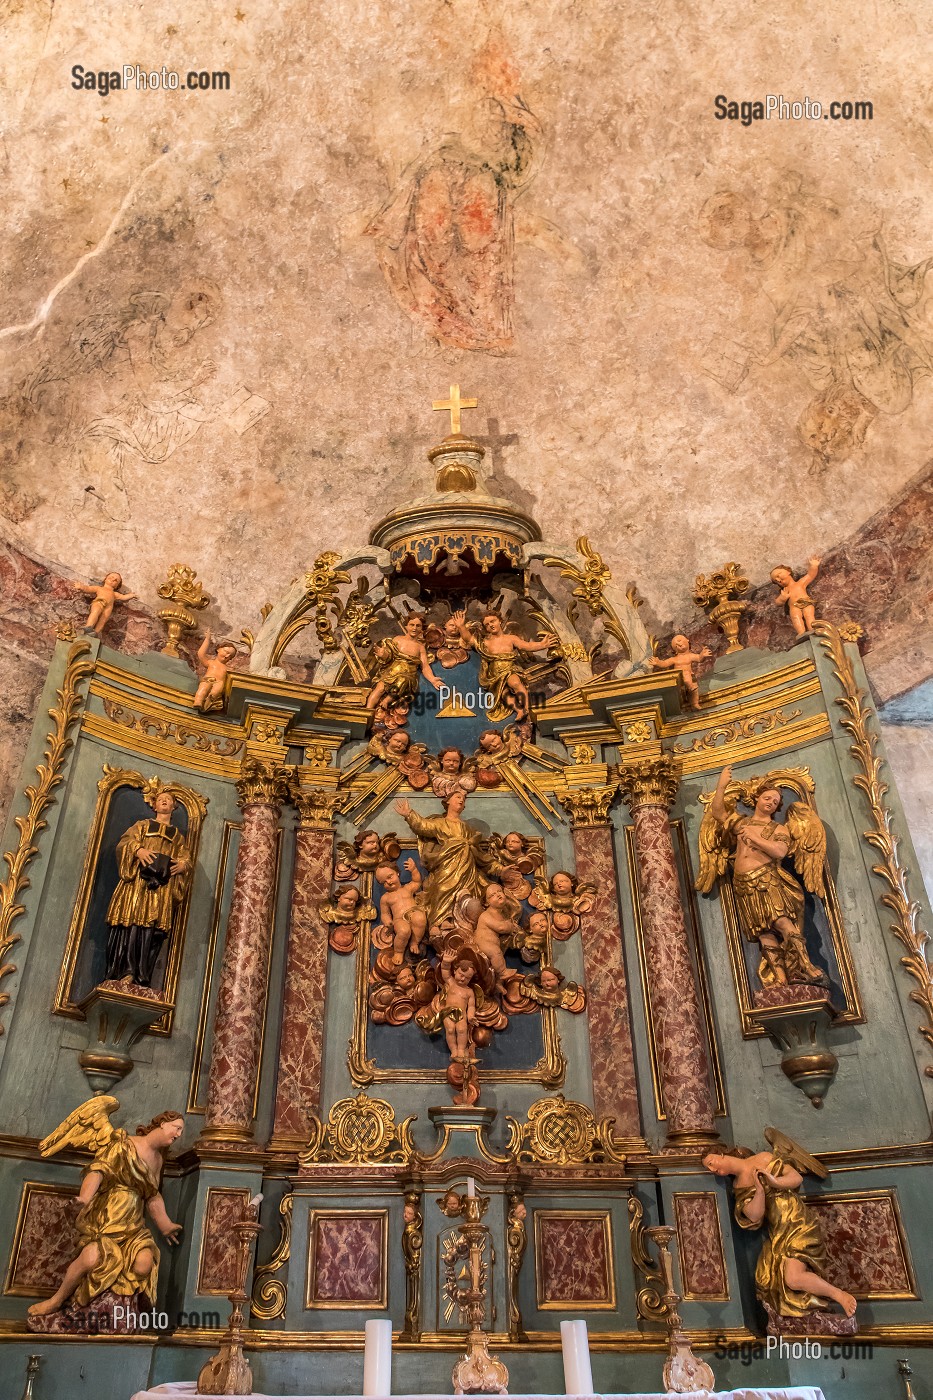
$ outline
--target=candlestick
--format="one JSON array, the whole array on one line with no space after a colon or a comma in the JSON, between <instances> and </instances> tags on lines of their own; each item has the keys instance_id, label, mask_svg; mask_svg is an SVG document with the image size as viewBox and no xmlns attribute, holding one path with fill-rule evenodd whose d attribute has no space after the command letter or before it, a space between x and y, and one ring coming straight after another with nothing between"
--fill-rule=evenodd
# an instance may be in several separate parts
<instances>
[{"instance_id":1,"label":"candlestick","mask_svg":"<svg viewBox=\"0 0 933 1400\"><path fill-rule=\"evenodd\" d=\"M590 1395L594 1394L586 1322L581 1320L565 1321L560 1323L566 1395Z\"/></svg>"},{"instance_id":2,"label":"candlestick","mask_svg":"<svg viewBox=\"0 0 933 1400\"><path fill-rule=\"evenodd\" d=\"M371 1319L365 1323L364 1369L362 1394L366 1397L387 1397L391 1395L392 1325L391 1320Z\"/></svg>"}]
</instances>

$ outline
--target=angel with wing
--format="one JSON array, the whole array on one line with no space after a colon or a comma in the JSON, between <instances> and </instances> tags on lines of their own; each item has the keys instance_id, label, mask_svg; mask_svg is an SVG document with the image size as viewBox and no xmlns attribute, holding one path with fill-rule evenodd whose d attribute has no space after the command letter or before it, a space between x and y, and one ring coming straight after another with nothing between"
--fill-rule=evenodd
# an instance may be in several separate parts
<instances>
[{"instance_id":1,"label":"angel with wing","mask_svg":"<svg viewBox=\"0 0 933 1400\"><path fill-rule=\"evenodd\" d=\"M772 1150L753 1154L746 1148L736 1148L730 1153L708 1153L702 1162L714 1175L732 1177L736 1220L743 1229L754 1230L766 1226L768 1233L755 1270L756 1293L769 1315L769 1331L781 1332L781 1318L800 1318L814 1312L826 1312L826 1299L838 1303L847 1318L854 1318L857 1303L853 1295L829 1283L825 1276L828 1271L827 1253L816 1214L799 1193L806 1173L822 1179L828 1174L823 1164L785 1134L769 1126L764 1132Z\"/></svg>"},{"instance_id":2,"label":"angel with wing","mask_svg":"<svg viewBox=\"0 0 933 1400\"><path fill-rule=\"evenodd\" d=\"M724 767L703 817L699 837L700 871L695 888L708 894L717 879L732 870L732 886L742 928L747 939L757 942L761 951L758 975L763 988L789 983L827 986L827 975L810 961L804 934L805 889L824 898L823 868L826 849L826 830L812 807L802 801L789 804L784 824L777 820L784 798L771 776L742 783L733 781L731 766ZM790 855L803 885L782 864ZM751 809L751 816L737 809L740 804Z\"/></svg>"},{"instance_id":3,"label":"angel with wing","mask_svg":"<svg viewBox=\"0 0 933 1400\"><path fill-rule=\"evenodd\" d=\"M176 1243L183 1227L169 1219L159 1187L166 1152L184 1131L183 1115L172 1110L159 1114L146 1126L139 1126L134 1136L112 1125L110 1116L120 1103L113 1096L101 1095L90 1099L76 1109L38 1145L42 1157L50 1157L67 1147L89 1151L93 1159L85 1172L77 1198L76 1232L81 1251L67 1268L60 1286L51 1297L28 1308L31 1319L42 1319L58 1311L73 1294L78 1305L84 1306L106 1291L127 1299L143 1293L154 1305L157 1291L159 1251L144 1218L144 1208L169 1244Z\"/></svg>"}]
</instances>

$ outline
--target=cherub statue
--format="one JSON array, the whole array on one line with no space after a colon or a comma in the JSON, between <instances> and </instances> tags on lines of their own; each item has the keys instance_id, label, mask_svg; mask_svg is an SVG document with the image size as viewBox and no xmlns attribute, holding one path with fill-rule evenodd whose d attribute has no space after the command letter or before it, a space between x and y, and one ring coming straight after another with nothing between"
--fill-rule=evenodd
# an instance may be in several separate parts
<instances>
[{"instance_id":1,"label":"cherub statue","mask_svg":"<svg viewBox=\"0 0 933 1400\"><path fill-rule=\"evenodd\" d=\"M491 788L500 786L503 780L499 768L500 763L510 757L515 756L502 732L491 727L480 732L472 759L477 781L480 787Z\"/></svg>"},{"instance_id":2,"label":"cherub statue","mask_svg":"<svg viewBox=\"0 0 933 1400\"><path fill-rule=\"evenodd\" d=\"M807 890L820 897L824 896L823 870L826 848L825 828L812 807L802 801L790 804L784 825L776 819L784 801L779 787L768 777L743 783L733 782L731 766L724 767L715 791L704 814L699 833L700 872L695 887L705 894L732 866L732 887L744 936L758 943L762 954L757 975L763 988L788 983L827 985L827 975L810 961L804 933L805 890L782 863L790 855ZM739 803L753 810L750 816L737 810Z\"/></svg>"},{"instance_id":3,"label":"cherub statue","mask_svg":"<svg viewBox=\"0 0 933 1400\"><path fill-rule=\"evenodd\" d=\"M204 671L196 689L192 702L193 707L203 712L222 708L225 684L230 665L238 651L236 644L227 640L218 644L213 658L209 657L211 633L208 628L197 652L198 659L204 667Z\"/></svg>"},{"instance_id":4,"label":"cherub statue","mask_svg":"<svg viewBox=\"0 0 933 1400\"><path fill-rule=\"evenodd\" d=\"M485 886L483 907L477 916L470 941L487 959L495 975L497 990L502 991L509 971L503 953L503 946L507 947L515 940L522 941L526 933L517 921L521 906L509 897L502 885L492 880Z\"/></svg>"},{"instance_id":5,"label":"cherub statue","mask_svg":"<svg viewBox=\"0 0 933 1400\"><path fill-rule=\"evenodd\" d=\"M374 649L374 658L376 662L375 683L367 698L366 707L374 711L385 695L410 701L418 692L421 674L438 691L443 684L432 671L425 648L423 618L413 613L405 620L403 633L378 643Z\"/></svg>"},{"instance_id":6,"label":"cherub statue","mask_svg":"<svg viewBox=\"0 0 933 1400\"><path fill-rule=\"evenodd\" d=\"M444 669L451 669L466 662L469 656L468 650L463 646L460 634L460 626L455 617L451 616L444 623L442 627L432 623L425 631L426 645L435 652L437 660Z\"/></svg>"},{"instance_id":7,"label":"cherub statue","mask_svg":"<svg viewBox=\"0 0 933 1400\"><path fill-rule=\"evenodd\" d=\"M495 834L490 838L490 845L503 867L499 878L513 899L521 901L528 898L532 891L532 885L527 877L532 874L543 865L545 857L543 842L538 838L530 838L514 830L503 835Z\"/></svg>"},{"instance_id":8,"label":"cherub statue","mask_svg":"<svg viewBox=\"0 0 933 1400\"><path fill-rule=\"evenodd\" d=\"M115 1296L114 1301L128 1301L143 1293L155 1305L160 1253L143 1217L145 1208L166 1240L175 1245L183 1228L169 1219L159 1188L165 1154L185 1128L182 1114L170 1110L160 1114L133 1135L113 1126L109 1117L119 1106L118 1099L102 1094L83 1103L38 1145L42 1157L50 1157L67 1147L89 1150L93 1159L84 1173L77 1200L80 1209L75 1222L80 1251L65 1271L61 1284L51 1297L28 1308L30 1328L42 1331L40 1319L50 1318L74 1295L77 1305L84 1306L106 1294Z\"/></svg>"},{"instance_id":9,"label":"cherub statue","mask_svg":"<svg viewBox=\"0 0 933 1400\"><path fill-rule=\"evenodd\" d=\"M696 679L696 668L701 661L712 656L712 651L707 647L703 647L701 651L695 652L691 649L689 639L681 634L675 634L671 640L672 656L668 658L651 657L651 664L654 669L674 669L679 672L688 696L688 701L692 710L699 710L701 705L699 691Z\"/></svg>"},{"instance_id":10,"label":"cherub statue","mask_svg":"<svg viewBox=\"0 0 933 1400\"><path fill-rule=\"evenodd\" d=\"M399 771L413 789L421 791L430 785L431 775L425 763L426 747L423 743L415 743L405 730L400 729L389 734L386 739L376 735L371 739L368 746L369 752Z\"/></svg>"},{"instance_id":11,"label":"cherub statue","mask_svg":"<svg viewBox=\"0 0 933 1400\"><path fill-rule=\"evenodd\" d=\"M107 943L106 981L129 981L135 986L150 988L160 951L170 934L176 908L186 890L191 871L191 856L183 833L170 822L177 801L169 788L156 779L146 784L142 794L154 812L154 819L143 819L130 826L117 843L116 854L119 881L106 911Z\"/></svg>"},{"instance_id":12,"label":"cherub statue","mask_svg":"<svg viewBox=\"0 0 933 1400\"><path fill-rule=\"evenodd\" d=\"M523 962L529 963L539 962L546 951L549 928L549 919L548 914L542 911L533 911L527 918L524 932L519 948Z\"/></svg>"},{"instance_id":13,"label":"cherub statue","mask_svg":"<svg viewBox=\"0 0 933 1400\"><path fill-rule=\"evenodd\" d=\"M534 908L549 912L551 932L559 941L564 941L580 928L582 916L592 911L596 890L592 884L580 881L568 871L557 871L548 880L542 875L536 875L535 888L529 901Z\"/></svg>"},{"instance_id":14,"label":"cherub statue","mask_svg":"<svg viewBox=\"0 0 933 1400\"><path fill-rule=\"evenodd\" d=\"M467 761L461 749L451 746L439 750L436 758L427 758L428 766L432 773L431 784L433 793L443 801L455 791L461 791L465 796L476 789L477 782L472 770L472 761Z\"/></svg>"},{"instance_id":15,"label":"cherub statue","mask_svg":"<svg viewBox=\"0 0 933 1400\"><path fill-rule=\"evenodd\" d=\"M458 953L449 952L444 955L440 968L443 987L439 995L439 1009L451 1061L465 1065L474 1061L471 1033L476 1014L476 997L471 983L476 975L475 963L462 952Z\"/></svg>"},{"instance_id":16,"label":"cherub statue","mask_svg":"<svg viewBox=\"0 0 933 1400\"><path fill-rule=\"evenodd\" d=\"M376 870L376 878L385 890L381 897L379 916L384 927L393 934L393 965L401 968L406 950L416 956L420 955L427 927L427 915L425 910L416 900L422 886L422 876L415 861L409 857L404 864L411 878L403 884L395 864L379 865Z\"/></svg>"},{"instance_id":17,"label":"cherub statue","mask_svg":"<svg viewBox=\"0 0 933 1400\"><path fill-rule=\"evenodd\" d=\"M322 901L319 911L322 921L330 927L329 944L338 953L349 953L355 949L358 930L362 923L376 918L376 907L363 897L359 890L352 884L343 884L336 887L329 899Z\"/></svg>"},{"instance_id":18,"label":"cherub statue","mask_svg":"<svg viewBox=\"0 0 933 1400\"><path fill-rule=\"evenodd\" d=\"M792 625L797 635L801 636L812 630L815 619L815 601L809 596L808 587L817 577L821 561L818 556L811 556L808 561L809 568L799 579L795 578L789 566L780 565L771 570L770 578L780 589L776 602L786 604Z\"/></svg>"},{"instance_id":19,"label":"cherub statue","mask_svg":"<svg viewBox=\"0 0 933 1400\"><path fill-rule=\"evenodd\" d=\"M101 585L86 585L76 581L72 585L76 590L93 598L85 625L85 632L93 632L100 636L103 632L112 615L115 603L129 601L138 596L133 593L122 594L118 591L122 586L122 575L118 572L114 571L106 574Z\"/></svg>"},{"instance_id":20,"label":"cherub statue","mask_svg":"<svg viewBox=\"0 0 933 1400\"><path fill-rule=\"evenodd\" d=\"M522 995L540 1006L562 1008L574 1014L580 1014L586 1007L586 991L576 982L566 982L563 974L553 966L543 964L536 976L526 975L522 980L519 989Z\"/></svg>"},{"instance_id":21,"label":"cherub statue","mask_svg":"<svg viewBox=\"0 0 933 1400\"><path fill-rule=\"evenodd\" d=\"M393 831L383 836L370 828L356 833L352 842L341 841L337 843L338 858L334 868L334 879L338 881L349 881L362 872L373 872L379 864L386 863L393 864L402 850Z\"/></svg>"},{"instance_id":22,"label":"cherub statue","mask_svg":"<svg viewBox=\"0 0 933 1400\"><path fill-rule=\"evenodd\" d=\"M732 1177L736 1220L743 1229L754 1230L766 1226L767 1236L758 1259L755 1276L756 1293L768 1313L770 1329L780 1334L782 1319L804 1318L815 1312L825 1312L825 1299L838 1303L847 1318L854 1318L857 1302L851 1294L827 1282L827 1255L816 1214L799 1193L805 1172L822 1179L828 1174L821 1163L788 1137L772 1128L765 1128L765 1136L773 1150L754 1154L742 1147L728 1153L708 1153L702 1162L715 1175Z\"/></svg>"},{"instance_id":23,"label":"cherub statue","mask_svg":"<svg viewBox=\"0 0 933 1400\"><path fill-rule=\"evenodd\" d=\"M465 609L453 614L464 646L477 650L480 657L479 684L493 694L494 703L487 713L490 720L496 721L512 715L521 718L528 714L529 695L519 670L519 654L545 651L560 642L556 634L548 633L533 641L527 641L503 629L501 615L493 610L486 610L481 619L481 635L477 636L466 619Z\"/></svg>"}]
</instances>

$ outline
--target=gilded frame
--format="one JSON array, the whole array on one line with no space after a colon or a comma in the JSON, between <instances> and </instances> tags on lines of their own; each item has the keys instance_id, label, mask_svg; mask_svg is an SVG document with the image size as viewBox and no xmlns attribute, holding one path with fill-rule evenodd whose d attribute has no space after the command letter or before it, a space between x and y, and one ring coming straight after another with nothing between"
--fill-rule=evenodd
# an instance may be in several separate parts
<instances>
[{"instance_id":1,"label":"gilded frame","mask_svg":"<svg viewBox=\"0 0 933 1400\"><path fill-rule=\"evenodd\" d=\"M369 1057L367 1041L369 1018L368 997L372 922L361 923L356 955L355 1004L353 1028L349 1044L347 1062L352 1081L357 1087L390 1082L446 1083L446 1069L430 1070L418 1068L381 1068ZM482 1082L540 1083L545 1088L559 1088L564 1084L567 1062L561 1047L556 1008L542 1007L540 1011L544 1053L535 1065L526 1070L482 1070ZM368 872L359 882L364 899L371 900L373 879ZM399 842L403 851L417 850L416 841ZM549 962L552 955L552 939L548 932L545 956Z\"/></svg>"},{"instance_id":2,"label":"gilded frame","mask_svg":"<svg viewBox=\"0 0 933 1400\"><path fill-rule=\"evenodd\" d=\"M199 1248L196 1292L200 1296L229 1296L230 1289L204 1287L202 1283L204 1272L204 1257L207 1240L211 1198L215 1195L240 1196L244 1207L248 1206L251 1196L249 1188L222 1187L210 1186L207 1191L202 1219L200 1243Z\"/></svg>"},{"instance_id":3,"label":"gilded frame","mask_svg":"<svg viewBox=\"0 0 933 1400\"><path fill-rule=\"evenodd\" d=\"M83 1020L85 1015L71 996L79 954L86 932L87 918L107 820L114 795L119 788L127 786L142 791L148 780L139 771L114 767L104 764L104 776L98 781L98 797L90 833L85 851L77 898L74 906L52 1010L56 1014ZM192 877L174 912L162 998L172 1005L147 1033L165 1036L171 1035L193 883ZM188 819L187 841L191 852L192 876L196 867L201 829L207 810L207 800L196 791L176 781L169 781L163 785L185 809Z\"/></svg>"},{"instance_id":4,"label":"gilded frame","mask_svg":"<svg viewBox=\"0 0 933 1400\"><path fill-rule=\"evenodd\" d=\"M385 1311L388 1307L388 1260L389 1208L311 1209L308 1216L308 1243L304 1310L325 1310L360 1311L370 1309ZM381 1247L380 1251L381 1289L378 1298L345 1300L318 1300L312 1298L312 1283L316 1282L316 1231L318 1220L345 1217L377 1219L381 1222Z\"/></svg>"},{"instance_id":5,"label":"gilded frame","mask_svg":"<svg viewBox=\"0 0 933 1400\"><path fill-rule=\"evenodd\" d=\"M725 1085L716 1033L704 944L700 932L692 881L692 873L683 821L678 818L670 821L681 862L680 874L686 897L683 902L698 975L700 1001L710 1058L710 1066L715 1097L715 1113L717 1117L727 1116ZM667 1115L663 1100L649 978L647 974L647 958L644 943L644 933L633 826L624 826L627 865L638 954L639 975L643 1001L656 1117L661 1122L666 1121Z\"/></svg>"},{"instance_id":6,"label":"gilded frame","mask_svg":"<svg viewBox=\"0 0 933 1400\"><path fill-rule=\"evenodd\" d=\"M907 1235L904 1227L896 1186L850 1192L833 1192L805 1196L806 1204L817 1208L823 1204L850 1203L867 1200L888 1199L891 1203L896 1232L906 1275L910 1284L911 1292L892 1291L853 1292L853 1296L862 1301L908 1301L921 1299L922 1295L918 1289L916 1277L912 1262Z\"/></svg>"},{"instance_id":7,"label":"gilded frame","mask_svg":"<svg viewBox=\"0 0 933 1400\"><path fill-rule=\"evenodd\" d=\"M616 1269L613 1248L612 1209L589 1210L559 1209L536 1209L532 1211L534 1242L536 1302L538 1311L558 1311L567 1312L570 1308L581 1311L615 1311L617 1307ZM594 1220L602 1224L607 1265L609 1297L608 1301L594 1302L567 1299L544 1301L543 1294L542 1246L540 1222L552 1218L583 1220Z\"/></svg>"},{"instance_id":8,"label":"gilded frame","mask_svg":"<svg viewBox=\"0 0 933 1400\"><path fill-rule=\"evenodd\" d=\"M77 1196L80 1187L66 1183L55 1183L24 1180L22 1187L16 1223L14 1230L3 1290L3 1296L11 1296L37 1298L50 1297L54 1291L54 1288L38 1292L14 1284L14 1280L30 1201L33 1195L45 1194L72 1198Z\"/></svg>"},{"instance_id":9,"label":"gilded frame","mask_svg":"<svg viewBox=\"0 0 933 1400\"><path fill-rule=\"evenodd\" d=\"M679 1260L680 1264L681 1284L684 1290L682 1294L683 1301L726 1302L730 1300L729 1281L729 1274L725 1256L718 1194L714 1191L685 1191L672 1193L674 1220L678 1234L678 1240L682 1239L679 1217L679 1204L681 1200L697 1198L711 1198L715 1205L715 1215L717 1227L719 1255L726 1290L721 1293L699 1293L688 1291L684 1271L683 1254L681 1249Z\"/></svg>"},{"instance_id":10,"label":"gilded frame","mask_svg":"<svg viewBox=\"0 0 933 1400\"><path fill-rule=\"evenodd\" d=\"M752 1039L767 1035L767 1029L757 1020L758 1010L753 1003L753 993L744 956L745 937L742 931L731 882L720 877L717 883L744 1039ZM836 1014L834 1025L864 1024L865 1017L853 961L841 914L835 885L827 856L823 869L825 895L821 901L825 910L846 1008ZM806 769L772 769L770 776L777 785L791 789L798 799L815 810L813 781Z\"/></svg>"}]
</instances>

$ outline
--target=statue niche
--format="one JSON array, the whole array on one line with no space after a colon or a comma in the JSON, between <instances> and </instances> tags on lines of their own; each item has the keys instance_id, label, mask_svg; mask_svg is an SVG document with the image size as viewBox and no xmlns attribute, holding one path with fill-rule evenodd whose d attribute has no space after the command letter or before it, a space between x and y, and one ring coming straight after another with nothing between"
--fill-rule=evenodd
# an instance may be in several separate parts
<instances>
[{"instance_id":1,"label":"statue niche","mask_svg":"<svg viewBox=\"0 0 933 1400\"><path fill-rule=\"evenodd\" d=\"M122 993L174 1004L201 826L206 812L206 800L186 786L107 765L98 786L98 801L89 837L54 1009L65 1014L80 1015L80 1003L99 985L118 986ZM167 1034L171 1023L171 1011L154 1028Z\"/></svg>"}]
</instances>

